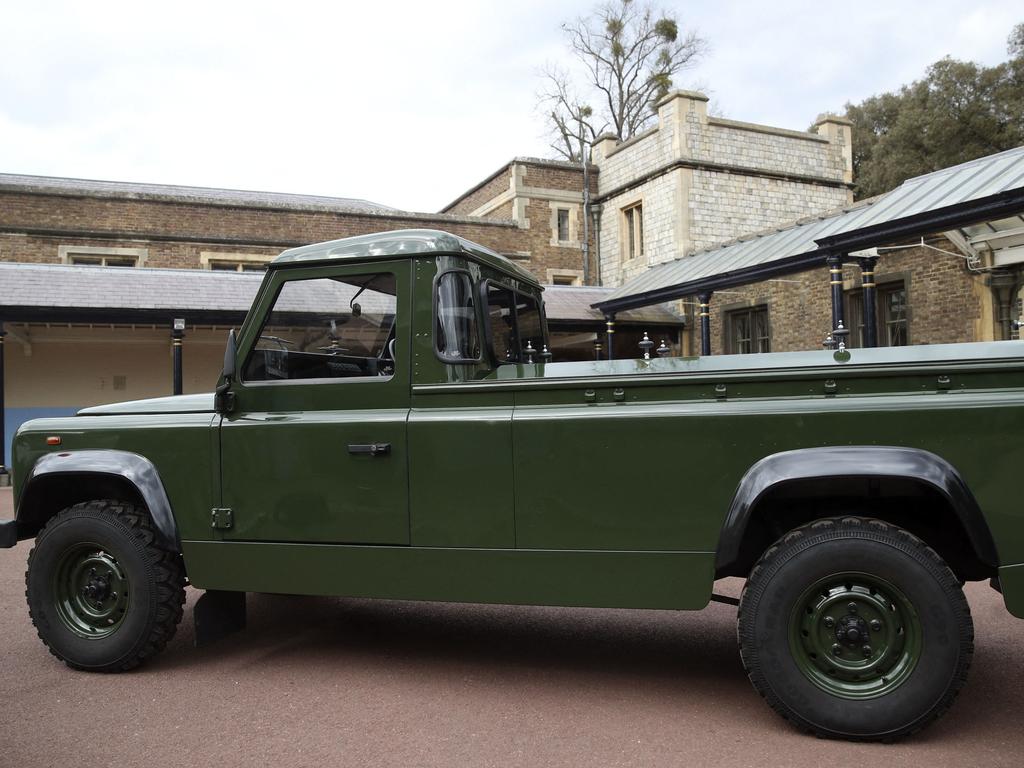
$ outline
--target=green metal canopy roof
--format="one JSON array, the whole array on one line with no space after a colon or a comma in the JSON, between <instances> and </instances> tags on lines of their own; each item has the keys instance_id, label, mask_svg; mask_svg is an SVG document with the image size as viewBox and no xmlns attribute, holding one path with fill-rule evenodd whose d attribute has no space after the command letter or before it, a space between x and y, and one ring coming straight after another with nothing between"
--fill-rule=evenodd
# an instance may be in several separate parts
<instances>
[{"instance_id":1,"label":"green metal canopy roof","mask_svg":"<svg viewBox=\"0 0 1024 768\"><path fill-rule=\"evenodd\" d=\"M341 259L363 260L374 259L403 258L414 255L447 253L460 254L497 269L511 273L518 279L534 285L539 285L535 276L507 258L490 249L455 235L443 231L426 229L407 229L359 236L308 245L284 251L271 262L272 266L313 263Z\"/></svg>"},{"instance_id":2,"label":"green metal canopy roof","mask_svg":"<svg viewBox=\"0 0 1024 768\"><path fill-rule=\"evenodd\" d=\"M743 284L821 265L826 255L882 245L895 238L935 233L990 220L1015 216L1024 210L1024 147L1017 148L911 179L890 192L817 217L807 218L769 232L759 233L653 267L615 290L609 297L593 306L607 313L703 292Z\"/></svg>"}]
</instances>

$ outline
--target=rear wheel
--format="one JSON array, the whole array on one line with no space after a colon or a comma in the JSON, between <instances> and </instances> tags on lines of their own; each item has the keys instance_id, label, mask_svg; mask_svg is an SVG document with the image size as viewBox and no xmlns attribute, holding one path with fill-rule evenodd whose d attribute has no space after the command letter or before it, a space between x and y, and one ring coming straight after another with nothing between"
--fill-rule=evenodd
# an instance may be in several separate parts
<instances>
[{"instance_id":1,"label":"rear wheel","mask_svg":"<svg viewBox=\"0 0 1024 768\"><path fill-rule=\"evenodd\" d=\"M958 580L933 549L906 531L877 520L861 518L838 518L818 521L792 531L770 548L751 572L740 601L738 628L741 656L752 683L774 709L797 726L820 736L858 740L895 740L917 730L944 713L964 683L973 653L973 627L969 609Z\"/></svg>"},{"instance_id":2,"label":"rear wheel","mask_svg":"<svg viewBox=\"0 0 1024 768\"><path fill-rule=\"evenodd\" d=\"M129 670L159 652L173 635L181 619L184 600L184 574L180 556L160 547L149 516L136 506L112 499L81 503L60 512L45 525L30 553L26 578L26 594L31 618L48 650L71 667L93 671L112 672Z\"/></svg>"}]
</instances>

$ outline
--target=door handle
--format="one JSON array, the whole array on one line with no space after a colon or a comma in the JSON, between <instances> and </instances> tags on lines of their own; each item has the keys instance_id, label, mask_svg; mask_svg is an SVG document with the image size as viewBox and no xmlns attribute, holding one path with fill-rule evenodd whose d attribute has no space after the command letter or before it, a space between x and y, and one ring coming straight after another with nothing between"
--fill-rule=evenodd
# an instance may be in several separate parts
<instances>
[{"instance_id":1,"label":"door handle","mask_svg":"<svg viewBox=\"0 0 1024 768\"><path fill-rule=\"evenodd\" d=\"M372 444L348 444L348 452L353 455L368 455L373 456L386 455L390 454L391 448L391 443L376 443Z\"/></svg>"}]
</instances>

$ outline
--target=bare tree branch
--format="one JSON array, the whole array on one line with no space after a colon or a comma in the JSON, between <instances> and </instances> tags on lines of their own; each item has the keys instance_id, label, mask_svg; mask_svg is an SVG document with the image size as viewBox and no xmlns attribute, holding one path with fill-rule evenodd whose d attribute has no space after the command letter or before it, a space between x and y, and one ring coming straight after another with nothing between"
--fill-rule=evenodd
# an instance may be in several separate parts
<instances>
[{"instance_id":1,"label":"bare tree branch","mask_svg":"<svg viewBox=\"0 0 1024 768\"><path fill-rule=\"evenodd\" d=\"M623 141L644 130L656 113L655 105L671 89L673 76L697 63L707 50L707 42L692 30L680 35L680 24L673 14L656 8L650 0L606 0L589 15L562 25L570 51L582 66L586 81L578 85L586 98L581 98L567 72L549 66L541 73L546 85L539 98L554 139L551 146L565 158L579 162L583 146L607 129ZM589 102L599 104L596 110Z\"/></svg>"}]
</instances>

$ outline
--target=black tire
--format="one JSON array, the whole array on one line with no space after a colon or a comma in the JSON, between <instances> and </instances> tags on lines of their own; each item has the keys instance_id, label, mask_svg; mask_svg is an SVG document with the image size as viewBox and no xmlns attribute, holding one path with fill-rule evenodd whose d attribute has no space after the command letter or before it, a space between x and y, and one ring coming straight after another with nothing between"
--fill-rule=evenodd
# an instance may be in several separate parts
<instances>
[{"instance_id":1,"label":"black tire","mask_svg":"<svg viewBox=\"0 0 1024 768\"><path fill-rule=\"evenodd\" d=\"M914 733L946 712L965 682L973 653L973 622L959 580L933 549L905 530L871 518L845 517L819 520L789 532L766 551L749 576L741 596L738 615L738 637L742 661L754 687L780 715L799 728L816 736L861 741L893 741ZM815 652L831 642L824 656ZM859 649L866 658L856 658Z\"/></svg>"},{"instance_id":2,"label":"black tire","mask_svg":"<svg viewBox=\"0 0 1024 768\"><path fill-rule=\"evenodd\" d=\"M73 505L52 517L38 536L29 556L26 577L26 597L31 618L40 638L52 654L74 669L101 672L123 672L131 669L160 652L175 632L183 613L185 575L180 555L160 547L150 516L143 510L125 501L96 500Z\"/></svg>"}]
</instances>

